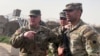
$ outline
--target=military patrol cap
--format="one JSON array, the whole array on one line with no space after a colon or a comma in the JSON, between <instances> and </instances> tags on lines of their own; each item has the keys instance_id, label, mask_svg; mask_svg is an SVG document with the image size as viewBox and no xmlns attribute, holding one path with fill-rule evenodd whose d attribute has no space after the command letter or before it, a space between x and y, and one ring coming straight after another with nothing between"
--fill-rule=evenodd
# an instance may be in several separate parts
<instances>
[{"instance_id":1,"label":"military patrol cap","mask_svg":"<svg viewBox=\"0 0 100 56\"><path fill-rule=\"evenodd\" d=\"M66 20L66 15L64 11L62 12L60 12L60 19L62 20Z\"/></svg>"},{"instance_id":2,"label":"military patrol cap","mask_svg":"<svg viewBox=\"0 0 100 56\"><path fill-rule=\"evenodd\" d=\"M62 12L60 12L60 17L62 17L66 18L66 15L64 11Z\"/></svg>"},{"instance_id":3,"label":"military patrol cap","mask_svg":"<svg viewBox=\"0 0 100 56\"><path fill-rule=\"evenodd\" d=\"M64 11L71 10L81 10L82 12L82 4L80 3L70 3L66 5L66 9L64 9Z\"/></svg>"},{"instance_id":4,"label":"military patrol cap","mask_svg":"<svg viewBox=\"0 0 100 56\"><path fill-rule=\"evenodd\" d=\"M41 11L39 10L31 10L30 12L30 16L40 16L41 15Z\"/></svg>"}]
</instances>

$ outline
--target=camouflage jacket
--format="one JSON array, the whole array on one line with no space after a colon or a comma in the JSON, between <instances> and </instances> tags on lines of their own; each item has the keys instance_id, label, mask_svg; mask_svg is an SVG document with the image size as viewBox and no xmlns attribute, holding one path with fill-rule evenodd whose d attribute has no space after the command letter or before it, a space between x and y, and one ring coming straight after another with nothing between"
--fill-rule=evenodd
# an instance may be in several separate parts
<instances>
[{"instance_id":1,"label":"camouflage jacket","mask_svg":"<svg viewBox=\"0 0 100 56\"><path fill-rule=\"evenodd\" d=\"M72 56L71 53L70 48L70 44L69 35L68 37L69 30L68 29L64 29L62 28L64 27L60 26L56 28L55 28L52 30L60 39L59 47L63 47L64 48L63 55L66 56Z\"/></svg>"},{"instance_id":2,"label":"camouflage jacket","mask_svg":"<svg viewBox=\"0 0 100 56\"><path fill-rule=\"evenodd\" d=\"M63 44L63 40L62 31L63 31L62 26L58 26L60 27L57 27L52 30L60 39L59 47L60 46L61 47L65 47L64 42ZM64 33L67 33L69 31L65 30ZM67 34L66 35L67 37Z\"/></svg>"},{"instance_id":3,"label":"camouflage jacket","mask_svg":"<svg viewBox=\"0 0 100 56\"><path fill-rule=\"evenodd\" d=\"M12 37L10 41L11 45L16 48L20 48L20 50L21 54L19 55L24 56L44 56L48 55L49 43L53 43L53 46L56 46L52 48L54 48L54 49L53 53L57 52L57 48L59 43L59 38L57 38L56 34L55 34L47 28L43 26L41 26L37 29L31 28L29 27L21 28L16 31ZM23 32L30 31L31 30L37 32L34 38L35 39L30 40L26 38L24 38L23 34L25 33Z\"/></svg>"},{"instance_id":4,"label":"camouflage jacket","mask_svg":"<svg viewBox=\"0 0 100 56\"><path fill-rule=\"evenodd\" d=\"M74 56L99 56L98 53L100 53L100 43L99 42L100 40L98 40L100 37L100 35L94 30L96 29L92 29L94 28L85 23L81 20L80 21L76 26L70 28L70 32L69 36L70 38L70 42L71 44L70 45L71 51L73 55Z\"/></svg>"}]
</instances>

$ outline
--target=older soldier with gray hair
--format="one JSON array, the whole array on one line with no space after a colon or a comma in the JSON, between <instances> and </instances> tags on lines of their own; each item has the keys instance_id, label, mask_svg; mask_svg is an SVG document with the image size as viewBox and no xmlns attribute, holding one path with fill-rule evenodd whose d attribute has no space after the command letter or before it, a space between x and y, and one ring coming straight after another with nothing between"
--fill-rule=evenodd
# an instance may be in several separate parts
<instances>
[{"instance_id":1,"label":"older soldier with gray hair","mask_svg":"<svg viewBox=\"0 0 100 56\"><path fill-rule=\"evenodd\" d=\"M39 10L31 10L30 13L29 26L23 27L17 30L13 36L12 37L10 42L12 46L16 48L20 48L20 54L21 52L20 56L45 56L49 54L49 43L53 43L56 47L54 48L53 53L55 52L59 43L58 40L59 42L59 38L57 38L57 35L56 35L46 27L40 25L39 23L41 19L41 11Z\"/></svg>"},{"instance_id":2,"label":"older soldier with gray hair","mask_svg":"<svg viewBox=\"0 0 100 56\"><path fill-rule=\"evenodd\" d=\"M99 33L98 33L93 29L94 28L90 26L82 21L81 19L82 11L83 13L82 4L80 3L71 3L67 4L65 9L63 10L66 11L66 16L68 21L71 22L70 33L69 32L70 41L70 45L71 51L73 56L99 56L100 50L100 44L99 46L100 43L99 42L100 40L98 40L100 37Z\"/></svg>"}]
</instances>

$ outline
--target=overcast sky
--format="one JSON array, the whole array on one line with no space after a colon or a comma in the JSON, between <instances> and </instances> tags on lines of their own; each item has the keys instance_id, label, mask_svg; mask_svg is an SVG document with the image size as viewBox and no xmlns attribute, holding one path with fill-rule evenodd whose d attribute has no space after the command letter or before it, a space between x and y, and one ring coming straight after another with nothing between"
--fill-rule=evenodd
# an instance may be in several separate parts
<instances>
[{"instance_id":1,"label":"overcast sky","mask_svg":"<svg viewBox=\"0 0 100 56\"><path fill-rule=\"evenodd\" d=\"M28 15L30 10L35 9L40 9L42 13L42 16L43 20L54 20L58 21L59 17L59 13L64 9L66 4L74 2L79 2L83 4L83 13L81 18L86 22L91 24L95 24L100 25L100 21L99 23L100 19L100 10L99 12L100 8L100 0L0 0L0 15L6 15L12 13L14 9L21 9L22 10L21 14L24 15Z\"/></svg>"}]
</instances>

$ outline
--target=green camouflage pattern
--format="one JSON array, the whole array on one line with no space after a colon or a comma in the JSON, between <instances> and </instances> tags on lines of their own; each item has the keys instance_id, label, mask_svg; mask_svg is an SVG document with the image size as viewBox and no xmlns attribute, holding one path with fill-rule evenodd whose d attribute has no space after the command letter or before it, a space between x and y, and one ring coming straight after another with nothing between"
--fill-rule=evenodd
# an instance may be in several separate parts
<instances>
[{"instance_id":1,"label":"green camouflage pattern","mask_svg":"<svg viewBox=\"0 0 100 56\"><path fill-rule=\"evenodd\" d=\"M70 28L70 34L69 32L70 41L70 45L71 51L73 55L74 56L99 56L100 50L100 43L99 42L100 40L98 40L100 37L99 33L96 32L95 29L92 29L94 28L85 23L81 20L80 21L76 26Z\"/></svg>"},{"instance_id":2,"label":"green camouflage pattern","mask_svg":"<svg viewBox=\"0 0 100 56\"><path fill-rule=\"evenodd\" d=\"M72 56L71 53L70 49L70 45L69 41L70 43L69 36L68 37L69 30L68 29L64 29L63 26L60 26L55 28L51 31L55 32L55 33L60 39L59 47L60 47L64 48L63 53L64 56ZM64 36L64 34L65 34L65 35ZM66 39L66 40L65 41L65 39Z\"/></svg>"},{"instance_id":3,"label":"green camouflage pattern","mask_svg":"<svg viewBox=\"0 0 100 56\"><path fill-rule=\"evenodd\" d=\"M47 56L45 55L51 56L47 54L49 54L49 49L50 51L49 46L49 44L52 43L52 47L54 48L52 54L55 56L56 56L58 44L59 44L59 37L58 39L56 34L55 34L47 28L43 26L38 27L40 28L34 29L36 28L27 27L21 28L16 31L13 35L10 41L11 45L16 48L20 48L20 56ZM31 40L26 38L24 38L23 34L25 33L23 32L29 31L31 31L29 30L37 32L33 40L32 38Z\"/></svg>"},{"instance_id":4,"label":"green camouflage pattern","mask_svg":"<svg viewBox=\"0 0 100 56\"><path fill-rule=\"evenodd\" d=\"M61 31L63 30L61 26L60 26L58 27L57 27L52 30L60 39L60 41L59 46L64 47L64 45L62 37L62 32Z\"/></svg>"}]
</instances>

